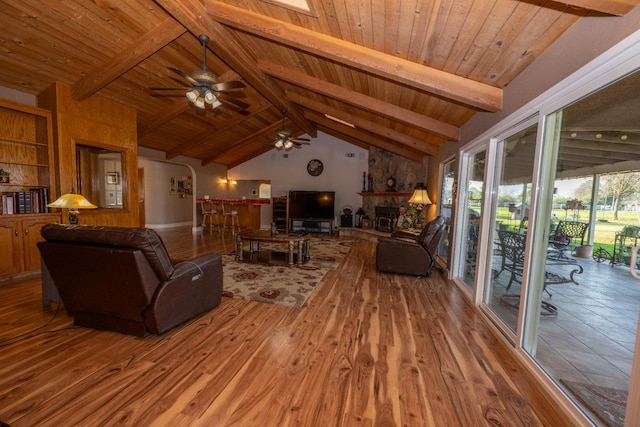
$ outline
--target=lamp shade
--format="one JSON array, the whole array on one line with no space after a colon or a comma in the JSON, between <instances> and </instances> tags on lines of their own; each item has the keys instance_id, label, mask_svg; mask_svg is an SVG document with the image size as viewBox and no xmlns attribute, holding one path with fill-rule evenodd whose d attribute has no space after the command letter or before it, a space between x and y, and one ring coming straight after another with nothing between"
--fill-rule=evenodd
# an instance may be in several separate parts
<instances>
[{"instance_id":1,"label":"lamp shade","mask_svg":"<svg viewBox=\"0 0 640 427\"><path fill-rule=\"evenodd\" d=\"M88 201L85 197L80 194L72 193L68 193L63 195L53 202L48 204L47 206L53 208L80 209L94 209L98 207Z\"/></svg>"},{"instance_id":2,"label":"lamp shade","mask_svg":"<svg viewBox=\"0 0 640 427\"><path fill-rule=\"evenodd\" d=\"M78 224L78 209L94 209L98 207L90 203L83 195L72 192L70 193L64 194L52 203L47 204L48 207L55 208L62 208L69 209L68 214L70 224Z\"/></svg>"},{"instance_id":3,"label":"lamp shade","mask_svg":"<svg viewBox=\"0 0 640 427\"><path fill-rule=\"evenodd\" d=\"M431 200L429 198L426 188L424 188L422 184L418 184L414 190L412 195L408 201L408 203L417 204L427 205L432 204Z\"/></svg>"}]
</instances>

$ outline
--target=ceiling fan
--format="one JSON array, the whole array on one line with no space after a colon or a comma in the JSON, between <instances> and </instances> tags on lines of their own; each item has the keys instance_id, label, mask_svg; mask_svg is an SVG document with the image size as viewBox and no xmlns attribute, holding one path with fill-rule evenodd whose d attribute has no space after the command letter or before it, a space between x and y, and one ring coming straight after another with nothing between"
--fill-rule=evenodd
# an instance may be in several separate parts
<instances>
[{"instance_id":1,"label":"ceiling fan","mask_svg":"<svg viewBox=\"0 0 640 427\"><path fill-rule=\"evenodd\" d=\"M287 151L293 148L300 148L302 144L309 144L310 139L306 138L292 138L290 132L286 128L286 113L287 111L283 109L282 112L283 120L282 129L278 131L276 140L272 141L276 149L280 150L284 148Z\"/></svg>"},{"instance_id":2,"label":"ceiling fan","mask_svg":"<svg viewBox=\"0 0 640 427\"><path fill-rule=\"evenodd\" d=\"M202 69L193 71L190 75L171 65L167 68L189 82L190 86L178 87L156 87L150 89L156 91L170 91L185 90L187 98L197 107L203 109L209 104L214 109L224 104L243 114L249 114L246 110L249 105L224 92L228 91L237 90L246 87L242 81L218 82L215 74L207 71L206 60L206 47L209 41L209 37L203 34L198 37L203 49L203 56ZM167 95L170 96L183 96L181 95Z\"/></svg>"}]
</instances>

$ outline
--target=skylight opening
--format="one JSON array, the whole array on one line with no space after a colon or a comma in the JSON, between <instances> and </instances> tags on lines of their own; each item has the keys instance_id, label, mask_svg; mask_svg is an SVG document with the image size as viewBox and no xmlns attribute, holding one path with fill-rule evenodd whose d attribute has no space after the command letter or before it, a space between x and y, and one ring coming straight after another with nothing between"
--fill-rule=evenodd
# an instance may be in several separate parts
<instances>
[{"instance_id":1,"label":"skylight opening","mask_svg":"<svg viewBox=\"0 0 640 427\"><path fill-rule=\"evenodd\" d=\"M267 3L282 7L317 18L318 16L309 0L261 0Z\"/></svg>"},{"instance_id":2,"label":"skylight opening","mask_svg":"<svg viewBox=\"0 0 640 427\"><path fill-rule=\"evenodd\" d=\"M324 114L326 118L337 122L355 129L356 127L355 125L351 123L338 118L330 115L328 114Z\"/></svg>"}]
</instances>

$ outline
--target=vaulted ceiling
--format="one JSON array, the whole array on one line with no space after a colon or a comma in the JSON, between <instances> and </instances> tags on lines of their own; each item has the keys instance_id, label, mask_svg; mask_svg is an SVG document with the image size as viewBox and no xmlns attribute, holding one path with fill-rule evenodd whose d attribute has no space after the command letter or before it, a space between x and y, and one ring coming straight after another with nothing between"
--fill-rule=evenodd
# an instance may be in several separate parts
<instances>
[{"instance_id":1,"label":"vaulted ceiling","mask_svg":"<svg viewBox=\"0 0 640 427\"><path fill-rule=\"evenodd\" d=\"M303 13L277 4L278 0L112 0L18 1L0 0L0 85L36 95L58 80L71 86L74 99L81 100L97 94L137 110L139 145L163 151L169 159L182 155L233 167L270 150L282 123L282 111L287 110L287 127L294 137L306 134L314 138L319 130L364 148L374 146L417 161L437 153L442 143L459 140L459 128L478 111L499 111L502 105L502 89L580 18L589 15L605 18L629 12L640 0L436 0L376 0L370 1L308 0L311 11ZM202 68L202 49L198 35L209 35L206 66L222 82L241 80L247 87L229 93L248 106L243 112L227 101L217 108L198 109L185 98L185 91L157 91L150 88L183 86L187 81L167 67L175 67L187 74Z\"/></svg>"}]
</instances>

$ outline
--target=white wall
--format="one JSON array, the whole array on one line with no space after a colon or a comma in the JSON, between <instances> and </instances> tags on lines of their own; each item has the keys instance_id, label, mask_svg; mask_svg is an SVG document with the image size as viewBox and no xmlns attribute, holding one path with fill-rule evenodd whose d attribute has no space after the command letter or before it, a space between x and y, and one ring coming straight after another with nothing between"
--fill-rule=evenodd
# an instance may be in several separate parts
<instances>
[{"instance_id":1,"label":"white wall","mask_svg":"<svg viewBox=\"0 0 640 427\"><path fill-rule=\"evenodd\" d=\"M191 170L183 165L172 164L144 158L138 158L138 168L144 168L145 204L145 226L152 228L164 228L177 226L191 225L193 216L193 196L188 196L182 198L177 194L170 194L170 178L180 179L184 176L191 176Z\"/></svg>"},{"instance_id":2,"label":"white wall","mask_svg":"<svg viewBox=\"0 0 640 427\"><path fill-rule=\"evenodd\" d=\"M226 175L226 166L215 164L201 166L201 162L196 159L180 156L169 161L165 160L165 153L160 151L139 147L138 154L138 168L144 168L145 202L145 218L146 226L152 228L164 228L188 225L197 226L200 222L200 213L194 199L206 194L212 197L226 197L226 187L220 183L220 178ZM171 177L179 179L183 176L192 176L194 194L181 198L176 194L170 194L169 189Z\"/></svg>"},{"instance_id":3,"label":"white wall","mask_svg":"<svg viewBox=\"0 0 640 427\"><path fill-rule=\"evenodd\" d=\"M364 171L368 171L368 151L318 131L318 137L311 140L311 144L287 151L278 151L274 149L227 171L230 179L242 180L257 179L269 179L271 183L271 190L272 196L287 195L290 190L309 190L336 191L335 209L338 214L345 205L352 205L354 212L362 205L362 198L357 193L362 191L362 176ZM323 173L316 177L309 175L306 168L308 162L314 158L322 161L324 168ZM353 157L346 156L353 153Z\"/></svg>"}]
</instances>

